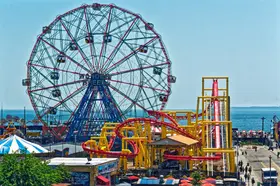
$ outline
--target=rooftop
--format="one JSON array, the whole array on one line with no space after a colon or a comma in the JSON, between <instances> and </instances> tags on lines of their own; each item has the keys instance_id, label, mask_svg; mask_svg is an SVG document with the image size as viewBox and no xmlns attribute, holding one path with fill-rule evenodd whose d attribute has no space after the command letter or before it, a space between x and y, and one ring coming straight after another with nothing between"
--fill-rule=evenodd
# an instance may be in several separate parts
<instances>
[{"instance_id":1,"label":"rooftop","mask_svg":"<svg viewBox=\"0 0 280 186\"><path fill-rule=\"evenodd\" d=\"M198 141L185 136L179 135L175 135L168 137L169 139L179 142L184 143L186 145L193 145L197 143L198 143Z\"/></svg>"},{"instance_id":2,"label":"rooftop","mask_svg":"<svg viewBox=\"0 0 280 186\"><path fill-rule=\"evenodd\" d=\"M55 166L63 164L67 166L94 166L99 165L110 162L116 161L119 159L115 158L92 158L89 162L87 158L51 158L49 164L47 165L51 165Z\"/></svg>"},{"instance_id":3,"label":"rooftop","mask_svg":"<svg viewBox=\"0 0 280 186\"><path fill-rule=\"evenodd\" d=\"M263 168L260 170L265 171L271 171L269 170L274 171L276 171L276 169L274 168L269 169L271 168Z\"/></svg>"},{"instance_id":4,"label":"rooftop","mask_svg":"<svg viewBox=\"0 0 280 186\"><path fill-rule=\"evenodd\" d=\"M151 145L160 145L169 146L167 145L172 146L186 146L186 145L188 146L193 145L197 143L198 143L198 141L181 135L173 135L161 140L152 142Z\"/></svg>"}]
</instances>

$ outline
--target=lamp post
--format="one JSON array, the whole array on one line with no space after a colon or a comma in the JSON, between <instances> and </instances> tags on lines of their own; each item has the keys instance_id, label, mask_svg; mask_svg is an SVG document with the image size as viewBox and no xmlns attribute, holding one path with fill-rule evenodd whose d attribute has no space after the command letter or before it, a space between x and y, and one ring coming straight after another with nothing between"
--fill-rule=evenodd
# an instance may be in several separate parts
<instances>
[{"instance_id":1,"label":"lamp post","mask_svg":"<svg viewBox=\"0 0 280 186\"><path fill-rule=\"evenodd\" d=\"M238 175L239 169L238 165L239 159L238 160L239 152L239 141L237 142L236 151L236 158L237 156L236 169L237 177L240 177Z\"/></svg>"},{"instance_id":2,"label":"lamp post","mask_svg":"<svg viewBox=\"0 0 280 186\"><path fill-rule=\"evenodd\" d=\"M63 144L63 140L61 144L62 144L62 147L61 156L64 157L63 152L63 148L64 148Z\"/></svg>"},{"instance_id":3,"label":"lamp post","mask_svg":"<svg viewBox=\"0 0 280 186\"><path fill-rule=\"evenodd\" d=\"M48 143L50 143L49 146L50 144L49 149L49 156L51 156L51 142Z\"/></svg>"},{"instance_id":4,"label":"lamp post","mask_svg":"<svg viewBox=\"0 0 280 186\"><path fill-rule=\"evenodd\" d=\"M269 162L270 172L270 186L271 186L271 181L272 183L271 176L271 158L272 158L270 154L269 158Z\"/></svg>"},{"instance_id":5,"label":"lamp post","mask_svg":"<svg viewBox=\"0 0 280 186\"><path fill-rule=\"evenodd\" d=\"M262 122L262 131L264 131L264 120L267 119L263 117L261 118Z\"/></svg>"},{"instance_id":6,"label":"lamp post","mask_svg":"<svg viewBox=\"0 0 280 186\"><path fill-rule=\"evenodd\" d=\"M75 150L75 158L76 156L76 139L78 131L74 131L74 136Z\"/></svg>"},{"instance_id":7,"label":"lamp post","mask_svg":"<svg viewBox=\"0 0 280 186\"><path fill-rule=\"evenodd\" d=\"M265 140L263 134L264 136L264 120L267 119L263 117L261 118L262 122L262 138L263 144L265 144Z\"/></svg>"}]
</instances>

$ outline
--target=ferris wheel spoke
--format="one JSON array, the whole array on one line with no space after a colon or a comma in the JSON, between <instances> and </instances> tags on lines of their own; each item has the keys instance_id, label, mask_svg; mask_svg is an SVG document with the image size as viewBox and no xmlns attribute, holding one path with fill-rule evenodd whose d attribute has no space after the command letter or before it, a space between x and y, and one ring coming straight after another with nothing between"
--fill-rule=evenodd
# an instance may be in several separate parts
<instances>
[{"instance_id":1,"label":"ferris wheel spoke","mask_svg":"<svg viewBox=\"0 0 280 186\"><path fill-rule=\"evenodd\" d=\"M59 84L55 85L42 88L38 89L31 90L30 92L36 92L37 91L49 89L56 88L63 86L67 86L70 85L84 82L86 80L77 80L79 81L68 82L63 84Z\"/></svg>"},{"instance_id":2,"label":"ferris wheel spoke","mask_svg":"<svg viewBox=\"0 0 280 186\"><path fill-rule=\"evenodd\" d=\"M90 70L85 67L73 59L67 55L65 53L65 57L75 64L80 67L84 70L89 73L91 73ZM58 49L54 46L42 38L40 39L47 44L52 48L57 51L57 52L61 54L62 53L64 53Z\"/></svg>"},{"instance_id":3,"label":"ferris wheel spoke","mask_svg":"<svg viewBox=\"0 0 280 186\"><path fill-rule=\"evenodd\" d=\"M98 20L91 14L90 14L93 20L94 19L96 22L97 23L93 29L88 29L91 30L91 33L97 33L99 32L94 30L98 29L103 28L103 29L105 33L104 35L106 34L107 24L109 23L112 11L112 7L111 5L109 11L106 11L106 13L103 13L102 18L99 20ZM94 64L95 67L96 65L96 69L100 69L99 68L100 59L96 59ZM101 25L101 22L106 18L106 14L109 14L108 19L108 20L105 25ZM98 55L96 54L96 50L95 52L94 50L95 56L97 58ZM104 38L102 41L102 44L104 44ZM90 28L90 23L89 26ZM92 44L94 45L93 42ZM103 45L102 48L103 50ZM101 49L100 52L101 54ZM95 48L93 49L95 50Z\"/></svg>"},{"instance_id":4,"label":"ferris wheel spoke","mask_svg":"<svg viewBox=\"0 0 280 186\"><path fill-rule=\"evenodd\" d=\"M128 36L132 28L136 22L138 18L137 16L135 19L134 17L134 19L127 30L121 38L120 40L113 50L110 54L108 58L105 62L102 67L102 70L107 70L103 68L106 68L107 62L109 66L112 60L113 62L113 60L116 55L118 51L121 47L122 43L123 45L123 40Z\"/></svg>"},{"instance_id":5,"label":"ferris wheel spoke","mask_svg":"<svg viewBox=\"0 0 280 186\"><path fill-rule=\"evenodd\" d=\"M55 71L59 71L63 72L68 73L79 75L86 75L84 74L72 71L60 69L56 67L49 67L41 65L35 64L31 64L31 66L41 67L42 68L49 69Z\"/></svg>"},{"instance_id":6,"label":"ferris wheel spoke","mask_svg":"<svg viewBox=\"0 0 280 186\"><path fill-rule=\"evenodd\" d=\"M55 102L58 102L59 100L54 99L50 97L48 97L44 95L37 93L34 92L31 94L39 97L35 99L39 100L39 98L44 98L48 100L51 100ZM44 101L40 100L40 102L45 104Z\"/></svg>"},{"instance_id":7,"label":"ferris wheel spoke","mask_svg":"<svg viewBox=\"0 0 280 186\"><path fill-rule=\"evenodd\" d=\"M121 91L119 90L121 89L118 89L113 86L109 84L109 88L110 86L114 91L118 93L130 101L134 104L135 104L141 108L141 109L146 110L146 108L145 108L137 103L138 102L133 100L124 93Z\"/></svg>"},{"instance_id":8,"label":"ferris wheel spoke","mask_svg":"<svg viewBox=\"0 0 280 186\"><path fill-rule=\"evenodd\" d=\"M145 88L150 89L156 91L166 92L168 91L156 88L143 85L141 85L130 83L117 80L111 80L113 79L109 80L110 81L118 83L121 83L129 85L136 86L141 88Z\"/></svg>"},{"instance_id":9,"label":"ferris wheel spoke","mask_svg":"<svg viewBox=\"0 0 280 186\"><path fill-rule=\"evenodd\" d=\"M120 116L124 115L123 114L121 111L121 110L115 100L112 96L109 89L107 87L107 91L105 88L105 92L107 92L107 94L111 95L107 98L112 101L110 102L113 103L114 107L116 108L119 113Z\"/></svg>"},{"instance_id":10,"label":"ferris wheel spoke","mask_svg":"<svg viewBox=\"0 0 280 186\"><path fill-rule=\"evenodd\" d=\"M167 62L163 63L154 65L147 66L145 67L141 67L128 70L118 72L112 73L111 72L110 76L114 76L126 73L129 73L134 71L146 69L150 68L157 67L164 65L169 64L169 62Z\"/></svg>"},{"instance_id":11,"label":"ferris wheel spoke","mask_svg":"<svg viewBox=\"0 0 280 186\"><path fill-rule=\"evenodd\" d=\"M154 109L154 108L145 90L145 89L142 88L142 92L143 91L146 98L147 101L148 99L148 102L150 105L153 111Z\"/></svg>"},{"instance_id":12,"label":"ferris wheel spoke","mask_svg":"<svg viewBox=\"0 0 280 186\"><path fill-rule=\"evenodd\" d=\"M88 37L92 37L89 35L91 34L90 29L90 25L89 25L87 16L86 7L84 9L84 13L86 24L87 29ZM96 70L95 65L94 67L95 61L94 63L95 59L94 61L93 49L95 54L95 50L93 42L92 43L90 46L90 49L92 61L92 65L95 70Z\"/></svg>"},{"instance_id":13,"label":"ferris wheel spoke","mask_svg":"<svg viewBox=\"0 0 280 186\"><path fill-rule=\"evenodd\" d=\"M88 66L91 70L92 72L93 70L93 69L91 65L89 64L87 58L86 60L86 56L85 54L81 49L80 47L75 40L72 35L63 22L64 21L60 18L59 20L61 24L67 33L73 43L74 43L78 50L84 61Z\"/></svg>"},{"instance_id":14,"label":"ferris wheel spoke","mask_svg":"<svg viewBox=\"0 0 280 186\"><path fill-rule=\"evenodd\" d=\"M123 40L125 41L129 41L140 40L149 39L153 39L154 37L155 36L151 36L149 37L145 37L133 38Z\"/></svg>"},{"instance_id":15,"label":"ferris wheel spoke","mask_svg":"<svg viewBox=\"0 0 280 186\"><path fill-rule=\"evenodd\" d=\"M110 31L109 33L111 34L115 32L117 30L121 28L129 23L134 20L138 18L137 16L135 17L134 15L130 20L126 21L122 19L119 20L121 20L125 22L125 23L122 24L115 28L111 30Z\"/></svg>"},{"instance_id":16,"label":"ferris wheel spoke","mask_svg":"<svg viewBox=\"0 0 280 186\"><path fill-rule=\"evenodd\" d=\"M103 17L98 21L95 17L94 15L93 17L91 13L89 13L88 14L85 6L84 11L85 17L87 30L88 36L91 33L95 33L95 29L100 28L98 27L102 27L101 23L105 18L106 17L105 14L109 13L107 12L101 16ZM97 58L96 47L95 49L94 42L92 42L90 46L90 48L92 59L92 64L94 69L95 67L95 71L98 64L98 60L94 58ZM92 29L91 30L91 26L89 22L90 21L93 19L94 19L96 23L95 27ZM91 16L91 20L87 15L89 14Z\"/></svg>"},{"instance_id":17,"label":"ferris wheel spoke","mask_svg":"<svg viewBox=\"0 0 280 186\"><path fill-rule=\"evenodd\" d=\"M104 33L104 35L105 37L107 33L110 26L109 27L110 23L112 10L112 6L110 6L109 14L108 17L108 21L107 21ZM97 69L98 67L98 71L101 65L101 58L103 53L105 42L104 38L102 41L102 44L99 56L98 64Z\"/></svg>"},{"instance_id":18,"label":"ferris wheel spoke","mask_svg":"<svg viewBox=\"0 0 280 186\"><path fill-rule=\"evenodd\" d=\"M31 67L38 73L46 80L51 84L55 84L51 81L50 81L48 77L44 75L41 71L34 67Z\"/></svg>"},{"instance_id":19,"label":"ferris wheel spoke","mask_svg":"<svg viewBox=\"0 0 280 186\"><path fill-rule=\"evenodd\" d=\"M45 44L46 43L42 43L44 50L46 53L53 66L55 66L55 64L53 60L53 59L49 53L49 52L46 47Z\"/></svg>"},{"instance_id":20,"label":"ferris wheel spoke","mask_svg":"<svg viewBox=\"0 0 280 186\"><path fill-rule=\"evenodd\" d=\"M83 20L83 18L84 14L83 16L84 12L85 11L81 11L81 16L80 14L78 25L76 27L76 31L74 37L74 38L78 38L77 37L80 30L84 30L82 29L81 28L81 24ZM86 32L85 30L84 32Z\"/></svg>"},{"instance_id":21,"label":"ferris wheel spoke","mask_svg":"<svg viewBox=\"0 0 280 186\"><path fill-rule=\"evenodd\" d=\"M144 76L147 80L147 81L149 84L152 79L154 82L158 82L156 83L162 87L162 88L166 87L167 84L165 82L163 86L161 83L160 83L152 76L148 73L144 71L145 74L151 78L149 79L148 79ZM163 80L162 82L164 82Z\"/></svg>"},{"instance_id":22,"label":"ferris wheel spoke","mask_svg":"<svg viewBox=\"0 0 280 186\"><path fill-rule=\"evenodd\" d=\"M102 28L107 26L105 25L103 25L105 26L101 25L101 22L105 19L106 15L105 14L108 13L107 11L104 15L103 13L103 15L101 19L99 20L96 19L95 16L90 15L92 16L92 20L93 18L96 22L97 23L93 29L90 29L92 33L94 33L98 31L94 31L98 28ZM98 58L97 60L98 54L97 55L96 50L94 46L94 43L92 43L92 45L94 49L94 55L96 59L94 65L96 68L97 70L99 67L100 66L98 61L100 60ZM110 10L111 12L111 9Z\"/></svg>"},{"instance_id":23,"label":"ferris wheel spoke","mask_svg":"<svg viewBox=\"0 0 280 186\"><path fill-rule=\"evenodd\" d=\"M65 98L61 100L55 105L51 108L49 108L43 113L44 114L40 116L43 117L51 111L51 109L59 107L61 105L62 105L69 100L78 94L82 91L83 91L86 86L84 85L82 86L81 87L77 89L73 92L70 94Z\"/></svg>"},{"instance_id":24,"label":"ferris wheel spoke","mask_svg":"<svg viewBox=\"0 0 280 186\"><path fill-rule=\"evenodd\" d=\"M138 52L140 48L138 48L136 49L126 56L114 64L109 67L108 68L107 72L109 72L109 73L113 70L118 66L127 60ZM150 44L157 39L158 39L158 36L155 36L155 37L144 44L144 46L146 46Z\"/></svg>"},{"instance_id":25,"label":"ferris wheel spoke","mask_svg":"<svg viewBox=\"0 0 280 186\"><path fill-rule=\"evenodd\" d=\"M74 115L79 107L79 104L78 104L74 107L76 108L72 111L74 112L71 112L71 114L68 120L66 121L69 122L70 122L74 116Z\"/></svg>"}]
</instances>

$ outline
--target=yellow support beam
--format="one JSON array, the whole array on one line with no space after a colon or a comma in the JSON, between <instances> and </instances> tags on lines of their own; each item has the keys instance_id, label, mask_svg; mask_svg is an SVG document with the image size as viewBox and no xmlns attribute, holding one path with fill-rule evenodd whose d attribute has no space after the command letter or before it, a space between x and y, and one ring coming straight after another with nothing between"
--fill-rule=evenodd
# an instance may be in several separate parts
<instances>
[{"instance_id":1,"label":"yellow support beam","mask_svg":"<svg viewBox=\"0 0 280 186\"><path fill-rule=\"evenodd\" d=\"M208 153L234 153L235 152L234 149L229 149L215 148L203 148L203 152Z\"/></svg>"}]
</instances>

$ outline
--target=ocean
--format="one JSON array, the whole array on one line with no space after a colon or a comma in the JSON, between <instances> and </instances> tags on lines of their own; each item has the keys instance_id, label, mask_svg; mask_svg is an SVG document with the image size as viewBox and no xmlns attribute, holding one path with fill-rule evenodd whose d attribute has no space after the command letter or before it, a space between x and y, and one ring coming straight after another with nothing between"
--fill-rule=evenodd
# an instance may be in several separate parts
<instances>
[{"instance_id":1,"label":"ocean","mask_svg":"<svg viewBox=\"0 0 280 186\"><path fill-rule=\"evenodd\" d=\"M261 130L262 126L262 122L261 118L263 117L267 119L264 120L264 127L265 131L269 132L272 126L272 122L271 121L274 115L276 115L280 117L280 107L232 107L231 110L231 120L233 124L233 128L237 128L240 130ZM3 116L6 117L6 115L19 116L17 117L23 118L24 116L24 111L22 110L4 110L3 112ZM28 120L32 120L36 117L34 111L32 110L26 110L26 119Z\"/></svg>"}]
</instances>

